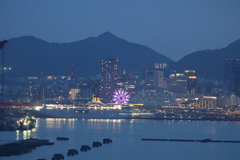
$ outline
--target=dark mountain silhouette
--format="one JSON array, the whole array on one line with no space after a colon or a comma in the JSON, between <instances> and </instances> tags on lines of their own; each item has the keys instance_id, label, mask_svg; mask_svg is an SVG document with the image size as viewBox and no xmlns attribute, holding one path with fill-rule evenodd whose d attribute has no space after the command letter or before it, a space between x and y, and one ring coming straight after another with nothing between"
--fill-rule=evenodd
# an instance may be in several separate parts
<instances>
[{"instance_id":1,"label":"dark mountain silhouette","mask_svg":"<svg viewBox=\"0 0 240 160\"><path fill-rule=\"evenodd\" d=\"M224 65L225 59L240 59L240 40L237 40L226 47L221 49L212 50L208 50L198 51L185 56L177 62L172 64L172 67L179 70L182 69L187 69L196 70L200 76L208 78L222 80L223 78L224 69Z\"/></svg>"},{"instance_id":2,"label":"dark mountain silhouette","mask_svg":"<svg viewBox=\"0 0 240 160\"><path fill-rule=\"evenodd\" d=\"M174 62L166 56L160 54L145 46L129 42L116 36L109 32L105 32L97 37L92 37L75 42L67 43L50 43L31 36L24 36L17 38L10 39L8 43L5 46L5 66L12 67L12 71L8 72L7 76L12 77L35 76L40 76L41 72L45 75L69 75L71 63L73 63L75 68L75 76L86 76L101 73L101 60L109 58L119 58L119 72L123 72L124 68L127 72L134 71L140 71L145 69L148 67L153 67L154 63L158 63L162 62L169 63L172 68L178 70L180 73L184 69L196 70L198 74L203 77L222 80L223 76L224 64L225 59L240 59L240 39L221 49L198 51L185 56L177 62Z\"/></svg>"},{"instance_id":3,"label":"dark mountain silhouette","mask_svg":"<svg viewBox=\"0 0 240 160\"><path fill-rule=\"evenodd\" d=\"M69 75L71 63L74 63L75 73L76 76L94 75L100 73L101 73L101 60L109 58L119 58L119 70L121 73L125 68L127 72L144 70L147 67L153 67L155 63L165 62L166 63L172 63L173 61L167 57L160 54L145 46L129 42L115 36L109 32L105 32L97 37L93 37L70 43L50 43L34 37L26 36L10 39L8 43L5 46L5 66L12 67L12 71L7 73L9 77L38 76L42 73L45 75Z\"/></svg>"}]
</instances>

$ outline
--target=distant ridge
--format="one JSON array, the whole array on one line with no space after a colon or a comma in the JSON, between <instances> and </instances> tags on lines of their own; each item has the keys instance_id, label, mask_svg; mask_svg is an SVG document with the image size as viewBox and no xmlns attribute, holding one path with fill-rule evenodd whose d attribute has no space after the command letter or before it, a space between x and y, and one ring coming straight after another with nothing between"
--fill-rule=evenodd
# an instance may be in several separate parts
<instances>
[{"instance_id":1,"label":"distant ridge","mask_svg":"<svg viewBox=\"0 0 240 160\"><path fill-rule=\"evenodd\" d=\"M145 46L134 43L131 43L121 38L119 38L110 32L105 32L96 37L91 37L71 43L50 43L32 36L23 36L16 38L12 38L5 46L5 52L6 66L14 68L6 76L12 77L35 76L40 76L40 74L44 73L44 75L69 75L70 73L69 69L72 62L74 63L75 71L75 76L87 76L101 73L101 60L108 58L119 58L119 72L122 72L125 68L127 72L136 71L142 71L148 67L153 67L155 63L159 63L164 62L169 64L171 68L181 72L186 69L196 70L199 76L207 78L222 80L223 76L224 63L225 59L240 59L240 40L235 41L224 48L213 50L205 50L194 52L185 56L177 62L172 61L171 59Z\"/></svg>"},{"instance_id":2,"label":"distant ridge","mask_svg":"<svg viewBox=\"0 0 240 160\"><path fill-rule=\"evenodd\" d=\"M177 62L172 64L174 68L179 70L188 69L196 70L200 76L213 79L223 80L224 65L225 59L240 59L240 40L238 40L221 49L211 50L205 50L199 51L189 54L185 56Z\"/></svg>"},{"instance_id":3,"label":"distant ridge","mask_svg":"<svg viewBox=\"0 0 240 160\"><path fill-rule=\"evenodd\" d=\"M6 66L12 67L12 71L8 73L9 77L38 76L42 73L45 75L69 75L70 73L69 69L73 58L76 76L86 76L101 73L101 60L108 58L119 58L119 72L122 72L125 68L127 72L134 71L140 71L145 69L148 67L153 67L155 63L165 62L166 63L172 63L173 61L169 58L156 52L153 50L145 46L129 42L116 36L109 32L105 32L97 37L91 37L79 41L68 43L50 43L32 36L22 36L18 38L10 39L8 44L6 45L5 50Z\"/></svg>"}]
</instances>

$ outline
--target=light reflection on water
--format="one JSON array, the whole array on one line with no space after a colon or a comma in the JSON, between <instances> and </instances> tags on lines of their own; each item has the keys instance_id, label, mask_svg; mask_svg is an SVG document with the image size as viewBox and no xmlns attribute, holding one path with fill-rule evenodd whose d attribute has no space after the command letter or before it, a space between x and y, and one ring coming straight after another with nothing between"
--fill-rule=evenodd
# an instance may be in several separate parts
<instances>
[{"instance_id":1,"label":"light reflection on water","mask_svg":"<svg viewBox=\"0 0 240 160\"><path fill-rule=\"evenodd\" d=\"M63 127L61 126L67 126L67 128L73 130L74 128L75 123L74 125L76 119L72 118L74 119L59 118L54 119L56 118L47 118L46 121L46 127L49 128L57 128L59 129Z\"/></svg>"},{"instance_id":2,"label":"light reflection on water","mask_svg":"<svg viewBox=\"0 0 240 160\"><path fill-rule=\"evenodd\" d=\"M29 130L21 131L17 130L16 133L16 141L28 139L32 137L32 132L34 132L34 130Z\"/></svg>"},{"instance_id":3,"label":"light reflection on water","mask_svg":"<svg viewBox=\"0 0 240 160\"><path fill-rule=\"evenodd\" d=\"M115 128L118 127L120 127L121 123L124 120L122 119L80 119L72 118L74 119L58 118L47 118L46 121L46 128L58 128L58 129L63 127L64 126L68 126L66 127L70 130L74 130L75 128L75 122L78 121L82 121L91 122L87 125L89 125L96 129L99 129L101 126L106 124L111 125ZM99 123L102 122L103 122L103 124Z\"/></svg>"},{"instance_id":4,"label":"light reflection on water","mask_svg":"<svg viewBox=\"0 0 240 160\"><path fill-rule=\"evenodd\" d=\"M6 142L30 138L31 137L35 137L41 139L48 139L56 144L53 146L43 146L28 154L17 157L4 157L4 160L12 160L19 159L19 160L43 158L50 159L54 153L62 153L66 155L67 148L78 148L83 144L91 145L92 141L101 141L102 138L109 138L113 139L113 143L108 145L104 145L98 149L94 149L88 153L81 153L77 156L64 158L73 160L82 159L96 160L99 159L111 160L134 159L143 160L147 159L156 160L161 159L165 160L172 159L195 159L199 160L204 159L209 160L213 159L224 160L229 159L233 160L238 159L238 154L240 151L240 144L207 143L162 142L153 142L141 141L142 138L156 138L201 139L208 138L222 140L240 140L240 122L218 122L196 121L170 121L148 120L134 119L136 120L112 119L47 119L38 119L36 128L29 131L7 132L0 132L0 142L4 142L2 136ZM69 137L69 141L56 141L57 136Z\"/></svg>"}]
</instances>

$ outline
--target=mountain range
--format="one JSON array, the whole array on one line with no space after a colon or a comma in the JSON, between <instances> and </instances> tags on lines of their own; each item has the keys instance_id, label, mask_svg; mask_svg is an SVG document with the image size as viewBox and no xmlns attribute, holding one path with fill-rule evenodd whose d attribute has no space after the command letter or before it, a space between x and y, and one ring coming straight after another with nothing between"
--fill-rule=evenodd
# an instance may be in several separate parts
<instances>
[{"instance_id":1,"label":"mountain range","mask_svg":"<svg viewBox=\"0 0 240 160\"><path fill-rule=\"evenodd\" d=\"M178 69L187 69L196 70L199 75L206 78L216 79L221 80L223 79L224 71L224 64L226 59L240 59L240 40L238 40L234 42L225 47L220 49L210 50L205 50L199 51L189 54L185 56L177 62L172 64L172 67Z\"/></svg>"},{"instance_id":2,"label":"mountain range","mask_svg":"<svg viewBox=\"0 0 240 160\"><path fill-rule=\"evenodd\" d=\"M116 36L109 32L105 32L97 37L92 37L79 41L68 43L50 43L40 39L30 36L24 36L10 39L4 48L5 60L5 67L12 67L11 72L8 72L7 76L11 77L40 76L41 74L48 75L70 75L70 68L73 63L76 76L87 76L101 73L101 61L110 58L118 58L119 62L119 72L127 71L125 72L143 71L144 69L154 67L154 63L168 63L170 67L178 71L182 71L184 69L196 70L200 76L208 78L221 79L223 75L224 60L229 58L240 59L240 40L235 41L226 47L221 49L198 51L185 56L177 62L175 62L169 58L153 50L146 46L129 42Z\"/></svg>"},{"instance_id":3,"label":"mountain range","mask_svg":"<svg viewBox=\"0 0 240 160\"><path fill-rule=\"evenodd\" d=\"M50 43L34 37L28 36L10 39L5 48L5 56L6 66L12 66L11 76L39 76L42 71L46 75L69 75L71 64L74 65L76 76L91 75L101 73L101 64L102 60L112 58L118 58L120 72L125 69L127 72L143 70L149 66L154 66L154 63L159 62L163 62L172 63L171 59L156 52L148 47L128 42L115 36L109 32L105 32L97 37L92 37L75 42L58 44L60 43Z\"/></svg>"}]
</instances>

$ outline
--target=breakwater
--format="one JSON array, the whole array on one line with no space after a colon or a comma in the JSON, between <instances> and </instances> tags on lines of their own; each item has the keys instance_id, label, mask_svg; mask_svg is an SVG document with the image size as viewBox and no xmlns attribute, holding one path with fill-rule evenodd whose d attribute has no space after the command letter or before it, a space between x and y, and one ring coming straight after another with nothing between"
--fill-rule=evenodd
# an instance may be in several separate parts
<instances>
[{"instance_id":1,"label":"breakwater","mask_svg":"<svg viewBox=\"0 0 240 160\"><path fill-rule=\"evenodd\" d=\"M7 143L7 144L0 145L0 157L4 156L3 157L15 155L20 155L30 153L32 150L44 145L52 145L56 144L53 142L49 142L49 140L47 139L42 139L32 138L28 138L30 139L16 141L16 142ZM91 148L96 148L100 147L104 144L107 144L112 143L112 139L107 138L103 138L102 142L98 141L96 141L92 142L92 145L85 145L87 144L81 145L80 149L72 149L72 148L67 150L67 156L71 156L78 155L78 150L81 152L91 151ZM52 159L53 160L65 159L64 158L64 153L54 153ZM56 140L59 141L64 140L62 141L67 141L70 139L67 137L57 137ZM40 160L46 160L44 159L37 159Z\"/></svg>"},{"instance_id":2,"label":"breakwater","mask_svg":"<svg viewBox=\"0 0 240 160\"><path fill-rule=\"evenodd\" d=\"M1 145L0 146L0 156L5 156L18 155L25 154L30 152L38 147L45 145L52 145L55 143L53 142L49 142L49 140L33 138L29 138L31 139L22 140L5 144Z\"/></svg>"},{"instance_id":3,"label":"breakwater","mask_svg":"<svg viewBox=\"0 0 240 160\"><path fill-rule=\"evenodd\" d=\"M240 141L228 140L220 140L204 139L200 140L186 139L157 139L145 138L140 139L143 141L168 141L183 142L200 142L205 143L212 142L227 143L240 143Z\"/></svg>"}]
</instances>

